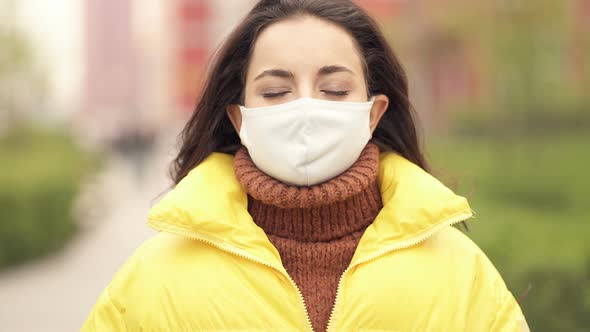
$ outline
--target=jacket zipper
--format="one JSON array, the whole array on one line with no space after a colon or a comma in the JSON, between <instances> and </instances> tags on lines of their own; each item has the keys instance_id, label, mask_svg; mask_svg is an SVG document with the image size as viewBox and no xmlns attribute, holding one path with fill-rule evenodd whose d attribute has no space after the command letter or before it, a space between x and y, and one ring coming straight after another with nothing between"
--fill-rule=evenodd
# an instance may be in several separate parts
<instances>
[{"instance_id":1,"label":"jacket zipper","mask_svg":"<svg viewBox=\"0 0 590 332\"><path fill-rule=\"evenodd\" d=\"M297 291L304 313L308 331L313 332L313 328L303 296L299 288L292 278L287 273L273 265L261 259L255 257L234 249L233 245L226 244L202 234L194 232L188 232L172 227L166 227L167 223L161 222L156 226L154 221L150 220L149 219L148 224L157 229L160 229L195 240L201 241L219 249L243 258L269 267L279 272L287 278Z\"/></svg>"},{"instance_id":2,"label":"jacket zipper","mask_svg":"<svg viewBox=\"0 0 590 332\"><path fill-rule=\"evenodd\" d=\"M341 296L342 283L345 277L350 270L358 265L375 259L390 252L414 246L425 241L443 228L449 226L456 224L471 218L473 214L471 210L451 217L424 233L417 237L411 238L406 240L384 248L381 250L360 260L353 265L349 265L342 274L339 279L335 301L330 314L327 327L327 332L335 331L334 319L336 314ZM194 232L187 232L177 228L164 226L169 224L161 222L156 226L156 221L149 220L148 224L157 229L161 229L171 233L187 237L191 239L198 240L213 246L219 249L243 258L269 267L277 271L287 278L297 291L304 313L308 331L314 332L304 298L299 288L292 278L287 273L273 265L265 261L234 249L232 245L226 244L202 234Z\"/></svg>"},{"instance_id":3,"label":"jacket zipper","mask_svg":"<svg viewBox=\"0 0 590 332\"><path fill-rule=\"evenodd\" d=\"M427 240L443 228L449 226L465 221L473 216L473 211L470 210L451 217L437 225L428 231L416 237L408 239L390 246L386 247L372 255L370 255L358 261L353 265L349 265L342 274L338 282L336 297L329 318L326 332L335 331L334 319L337 311L342 292L341 290L342 282L349 271L360 264L368 262L393 251L409 248Z\"/></svg>"}]
</instances>

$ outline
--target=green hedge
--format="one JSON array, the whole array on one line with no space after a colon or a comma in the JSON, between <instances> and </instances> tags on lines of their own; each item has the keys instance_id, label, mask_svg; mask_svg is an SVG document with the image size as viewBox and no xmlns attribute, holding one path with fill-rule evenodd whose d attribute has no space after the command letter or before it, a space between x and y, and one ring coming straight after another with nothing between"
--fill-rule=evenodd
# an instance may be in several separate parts
<instances>
[{"instance_id":1,"label":"green hedge","mask_svg":"<svg viewBox=\"0 0 590 332\"><path fill-rule=\"evenodd\" d=\"M82 150L65 134L30 128L20 128L11 130L0 138L0 269L48 253L61 247L76 229L72 214L72 204L78 192L82 178L98 167L98 158Z\"/></svg>"},{"instance_id":2,"label":"green hedge","mask_svg":"<svg viewBox=\"0 0 590 332\"><path fill-rule=\"evenodd\" d=\"M541 136L492 138L466 136L432 140L433 144L429 147L431 163L440 167L436 172L439 178L470 199L471 206L476 212L476 218L469 222L470 230L468 234L487 254L502 274L508 286L521 303L532 331L587 331L590 321L590 204L588 193L590 186L588 142L590 142L590 131L573 131L568 134Z\"/></svg>"}]
</instances>

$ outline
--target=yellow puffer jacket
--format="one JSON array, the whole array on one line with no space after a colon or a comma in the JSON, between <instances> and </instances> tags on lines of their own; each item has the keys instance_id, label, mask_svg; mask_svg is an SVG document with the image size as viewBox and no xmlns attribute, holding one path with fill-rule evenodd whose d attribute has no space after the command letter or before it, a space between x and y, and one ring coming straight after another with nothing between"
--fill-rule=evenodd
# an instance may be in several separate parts
<instances>
[{"instance_id":1,"label":"yellow puffer jacket","mask_svg":"<svg viewBox=\"0 0 590 332\"><path fill-rule=\"evenodd\" d=\"M282 265L279 254L262 229L255 224L247 210L247 196L234 175L232 155L214 153L192 171L149 212L148 224L161 232L146 241L124 265L101 295L81 331L312 331L301 293ZM520 308L493 265L472 241L451 225L470 218L472 213L466 199L457 195L414 164L394 153L381 153L379 179L384 206L379 215L363 234L349 266L341 277L328 331L527 331L526 324Z\"/></svg>"}]
</instances>

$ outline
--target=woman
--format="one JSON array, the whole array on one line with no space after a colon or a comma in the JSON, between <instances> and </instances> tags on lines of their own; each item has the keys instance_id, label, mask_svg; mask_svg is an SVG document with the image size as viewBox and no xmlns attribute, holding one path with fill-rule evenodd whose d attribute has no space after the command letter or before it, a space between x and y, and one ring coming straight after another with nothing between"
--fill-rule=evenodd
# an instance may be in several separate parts
<instances>
[{"instance_id":1,"label":"woman","mask_svg":"<svg viewBox=\"0 0 590 332\"><path fill-rule=\"evenodd\" d=\"M452 225L472 217L469 204L427 173L427 167L417 140L404 72L373 20L350 0L263 0L258 3L228 38L216 56L195 112L183 132L181 150L172 167L176 186L149 212L148 225L162 232L145 242L120 270L102 294L82 330L86 331L511 331L527 331L524 315L495 268L477 246Z\"/></svg>"}]
</instances>

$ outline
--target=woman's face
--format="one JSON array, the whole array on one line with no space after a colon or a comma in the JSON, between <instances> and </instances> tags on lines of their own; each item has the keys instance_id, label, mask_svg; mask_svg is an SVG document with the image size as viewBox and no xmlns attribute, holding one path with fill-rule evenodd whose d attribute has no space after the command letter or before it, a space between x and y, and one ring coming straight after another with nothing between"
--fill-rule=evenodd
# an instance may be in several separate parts
<instances>
[{"instance_id":1,"label":"woman's face","mask_svg":"<svg viewBox=\"0 0 590 332\"><path fill-rule=\"evenodd\" d=\"M250 108L275 105L306 97L335 101L364 102L368 100L366 80L364 74L362 57L352 36L344 29L330 22L311 16L304 16L287 19L273 24L262 31L255 43L246 76L244 106ZM385 95L377 95L371 114L371 127L372 131L387 108L388 100ZM241 116L238 105L230 105L227 111L231 121L238 132L241 125Z\"/></svg>"}]
</instances>

